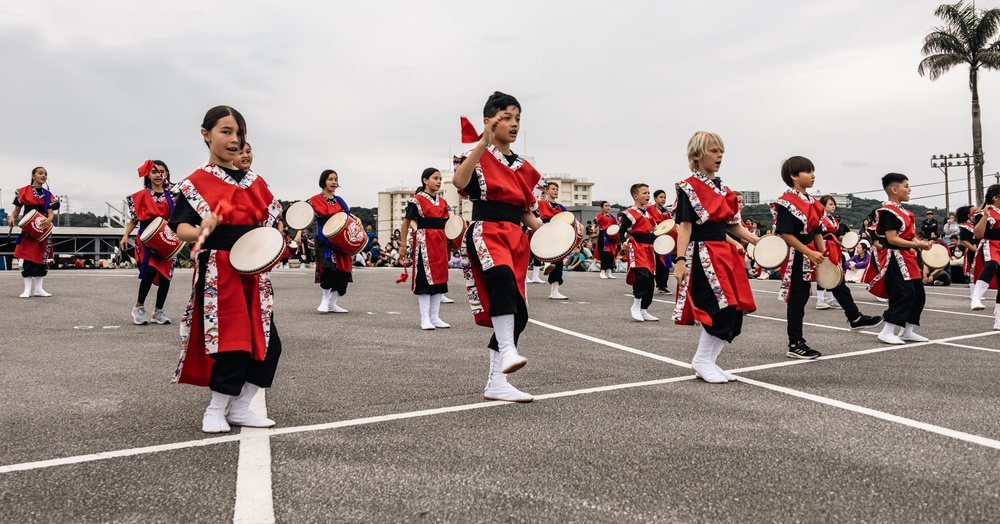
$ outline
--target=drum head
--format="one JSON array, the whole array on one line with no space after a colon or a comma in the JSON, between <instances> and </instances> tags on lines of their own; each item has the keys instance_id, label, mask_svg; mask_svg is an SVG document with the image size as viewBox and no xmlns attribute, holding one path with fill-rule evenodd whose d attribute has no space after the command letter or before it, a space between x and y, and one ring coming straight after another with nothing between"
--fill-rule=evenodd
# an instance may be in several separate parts
<instances>
[{"instance_id":1,"label":"drum head","mask_svg":"<svg viewBox=\"0 0 1000 524\"><path fill-rule=\"evenodd\" d=\"M841 240L841 246L845 249L851 249L857 246L860 240L860 237L858 233L852 231L844 234Z\"/></svg>"},{"instance_id":2,"label":"drum head","mask_svg":"<svg viewBox=\"0 0 1000 524\"><path fill-rule=\"evenodd\" d=\"M759 266L769 269L774 269L780 266L786 261L788 254L788 247L784 240L775 235L768 235L761 238L755 247L754 252L754 259Z\"/></svg>"},{"instance_id":3,"label":"drum head","mask_svg":"<svg viewBox=\"0 0 1000 524\"><path fill-rule=\"evenodd\" d=\"M446 221L444 229L447 240L454 240L462 236L466 228L465 220L459 215L451 215Z\"/></svg>"},{"instance_id":4,"label":"drum head","mask_svg":"<svg viewBox=\"0 0 1000 524\"><path fill-rule=\"evenodd\" d=\"M270 268L280 257L284 249L284 241L283 236L277 229L270 227L258 227L246 233L237 240L230 251L230 261L233 268L240 273L249 274L254 274L262 272Z\"/></svg>"},{"instance_id":5,"label":"drum head","mask_svg":"<svg viewBox=\"0 0 1000 524\"><path fill-rule=\"evenodd\" d=\"M927 266L933 269L939 269L947 266L950 261L950 257L947 248L939 243L936 243L928 250L920 252L922 259Z\"/></svg>"},{"instance_id":6,"label":"drum head","mask_svg":"<svg viewBox=\"0 0 1000 524\"><path fill-rule=\"evenodd\" d=\"M161 226L165 222L162 217L156 217L149 223L140 236L140 241L145 244L157 233Z\"/></svg>"},{"instance_id":7,"label":"drum head","mask_svg":"<svg viewBox=\"0 0 1000 524\"><path fill-rule=\"evenodd\" d=\"M669 233L674 230L676 226L676 222L672 219L667 219L664 221L659 223L654 230L654 235L658 237L658 236L665 235Z\"/></svg>"},{"instance_id":8,"label":"drum head","mask_svg":"<svg viewBox=\"0 0 1000 524\"><path fill-rule=\"evenodd\" d=\"M654 252L659 255L666 255L674 252L676 247L674 239L670 236L665 234L655 238L653 245Z\"/></svg>"},{"instance_id":9,"label":"drum head","mask_svg":"<svg viewBox=\"0 0 1000 524\"><path fill-rule=\"evenodd\" d=\"M747 244L746 248L745 249L747 256L749 256L752 260L754 257L754 252L755 248L754 244Z\"/></svg>"},{"instance_id":10,"label":"drum head","mask_svg":"<svg viewBox=\"0 0 1000 524\"><path fill-rule=\"evenodd\" d=\"M285 212L285 220L289 228L299 230L306 229L311 225L315 215L312 206L306 202L301 201L291 204Z\"/></svg>"},{"instance_id":11,"label":"drum head","mask_svg":"<svg viewBox=\"0 0 1000 524\"><path fill-rule=\"evenodd\" d=\"M617 238L618 234L620 230L620 226L618 225L612 225L607 228L607 233L610 237Z\"/></svg>"},{"instance_id":12,"label":"drum head","mask_svg":"<svg viewBox=\"0 0 1000 524\"><path fill-rule=\"evenodd\" d=\"M550 220L550 222L564 222L569 224L573 224L576 220L575 215L571 212L567 211L555 214Z\"/></svg>"},{"instance_id":13,"label":"drum head","mask_svg":"<svg viewBox=\"0 0 1000 524\"><path fill-rule=\"evenodd\" d=\"M573 249L576 238L576 229L571 225L564 222L549 222L534 232L530 241L531 252L540 260L548 262L553 262L564 259Z\"/></svg>"},{"instance_id":14,"label":"drum head","mask_svg":"<svg viewBox=\"0 0 1000 524\"><path fill-rule=\"evenodd\" d=\"M329 238L338 234L347 224L349 216L343 212L339 212L330 217L325 224L322 231L324 235Z\"/></svg>"},{"instance_id":15,"label":"drum head","mask_svg":"<svg viewBox=\"0 0 1000 524\"><path fill-rule=\"evenodd\" d=\"M23 229L26 225L32 222L39 213L35 210L30 210L24 214L18 223L18 227Z\"/></svg>"},{"instance_id":16,"label":"drum head","mask_svg":"<svg viewBox=\"0 0 1000 524\"><path fill-rule=\"evenodd\" d=\"M826 289L832 289L840 285L843 276L841 267L833 262L828 258L824 257L823 261L815 269L815 279L818 284Z\"/></svg>"}]
</instances>

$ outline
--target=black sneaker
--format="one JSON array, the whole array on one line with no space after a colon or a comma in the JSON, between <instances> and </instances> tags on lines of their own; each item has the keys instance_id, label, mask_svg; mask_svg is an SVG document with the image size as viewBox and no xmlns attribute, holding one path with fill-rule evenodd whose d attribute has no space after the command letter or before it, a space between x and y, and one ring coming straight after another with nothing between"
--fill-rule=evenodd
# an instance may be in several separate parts
<instances>
[{"instance_id":1,"label":"black sneaker","mask_svg":"<svg viewBox=\"0 0 1000 524\"><path fill-rule=\"evenodd\" d=\"M855 332L860 331L868 327L875 327L881 325L884 320L881 316L874 316L862 315L856 320L850 322L851 330Z\"/></svg>"},{"instance_id":2,"label":"black sneaker","mask_svg":"<svg viewBox=\"0 0 1000 524\"><path fill-rule=\"evenodd\" d=\"M815 359L821 356L821 353L812 349L803 341L799 341L798 343L789 345L788 351L786 352L786 356L790 358L807 359Z\"/></svg>"}]
</instances>

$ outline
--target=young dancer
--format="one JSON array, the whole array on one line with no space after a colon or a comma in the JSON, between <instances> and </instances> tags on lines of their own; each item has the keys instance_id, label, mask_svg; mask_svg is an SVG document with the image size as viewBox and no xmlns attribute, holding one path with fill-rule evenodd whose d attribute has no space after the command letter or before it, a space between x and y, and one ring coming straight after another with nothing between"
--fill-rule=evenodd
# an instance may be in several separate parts
<instances>
[{"instance_id":1,"label":"young dancer","mask_svg":"<svg viewBox=\"0 0 1000 524\"><path fill-rule=\"evenodd\" d=\"M157 285L155 308L151 319L158 324L170 324L170 320L162 311L169 289L173 273L173 259L166 260L140 242L144 231L155 218L170 219L174 206L174 199L169 193L169 171L165 163L159 160L147 160L138 170L139 176L143 178L144 189L136 192L126 198L130 218L120 242L123 252L128 246L128 239L138 223L139 228L135 241L135 253L138 266L140 282L137 301L131 313L134 323L138 325L148 324L150 317L144 306L144 302L152 285Z\"/></svg>"},{"instance_id":2,"label":"young dancer","mask_svg":"<svg viewBox=\"0 0 1000 524\"><path fill-rule=\"evenodd\" d=\"M973 310L986 309L982 302L987 289L997 289L996 275L1000 266L998 262L1000 258L1000 185L995 184L988 187L985 195L983 212L974 229L974 236L980 240L975 251L974 278L975 278L971 302ZM1000 301L995 307L995 322L994 329L1000 329Z\"/></svg>"},{"instance_id":3,"label":"young dancer","mask_svg":"<svg viewBox=\"0 0 1000 524\"><path fill-rule=\"evenodd\" d=\"M43 280L47 273L46 260L52 255L51 236L40 242L33 241L22 231L15 240L14 258L21 259L21 274L24 279L24 290L20 297L27 298L32 296L47 297L52 296L42 288ZM8 219L8 225L12 226L20 220L22 207L25 214L34 210L46 217L40 227L48 227L52 222L53 211L59 208L59 203L47 188L47 170L43 167L35 167L31 174L31 184L18 189L13 204L14 208Z\"/></svg>"},{"instance_id":4,"label":"young dancer","mask_svg":"<svg viewBox=\"0 0 1000 524\"><path fill-rule=\"evenodd\" d=\"M659 255L654 253L656 264L654 279L656 288L660 293L667 294L671 294L668 285L669 276L673 267L673 263L671 255ZM655 210L661 215L662 220L666 220L672 218L672 214L666 203L666 192L661 189L657 189L653 194Z\"/></svg>"},{"instance_id":5,"label":"young dancer","mask_svg":"<svg viewBox=\"0 0 1000 524\"><path fill-rule=\"evenodd\" d=\"M601 279L613 279L618 278L613 275L614 265L614 260L618 246L618 237L609 235L607 230L610 226L619 224L615 216L611 214L611 208L610 203L606 201L600 202L601 212L595 218L599 231L597 250L599 254L601 273Z\"/></svg>"},{"instance_id":6,"label":"young dancer","mask_svg":"<svg viewBox=\"0 0 1000 524\"><path fill-rule=\"evenodd\" d=\"M453 182L459 192L473 201L472 219L466 234L466 246L470 265L465 271L468 293L476 323L485 327L493 327L494 333L489 343L489 376L484 393L486 399L529 403L534 398L509 384L505 375L521 369L527 361L517 350L519 336L527 324L528 316L524 281L530 256L528 238L521 228L522 224L534 230L543 225L533 212L537 208L533 190L542 177L531 165L510 150L520 129L521 106L513 96L496 92L488 98L484 108L484 129L481 139L471 151L455 159L456 165Z\"/></svg>"},{"instance_id":7,"label":"young dancer","mask_svg":"<svg viewBox=\"0 0 1000 524\"><path fill-rule=\"evenodd\" d=\"M726 341L731 342L741 333L743 315L756 310L742 255L727 240L727 232L748 243L756 244L759 238L742 227L735 194L716 175L721 166L724 148L721 138L715 133L700 131L692 136L686 149L692 175L676 184L677 202L675 209L678 233L674 275L679 284L673 319L677 324L690 325L699 322L703 329L691 365L700 378L709 383L723 383L737 379L722 369L715 363Z\"/></svg>"},{"instance_id":8,"label":"young dancer","mask_svg":"<svg viewBox=\"0 0 1000 524\"><path fill-rule=\"evenodd\" d=\"M908 341L924 342L928 339L915 333L913 328L918 326L925 301L925 295L915 249L927 250L932 246L930 242L915 239L915 223L913 213L899 205L910 200L910 190L907 176L897 173L888 173L881 179L888 199L876 212L876 233L881 244L878 273L872 280L869 290L874 295L888 299L888 308L883 315L885 324L877 339L887 344L903 344Z\"/></svg>"},{"instance_id":9,"label":"young dancer","mask_svg":"<svg viewBox=\"0 0 1000 524\"><path fill-rule=\"evenodd\" d=\"M809 298L810 282L814 280L815 267L820 264L828 252L832 263L841 264L842 256L835 238L827 242L823 235L823 225L825 210L822 203L807 193L815 183L815 169L813 163L805 157L793 156L784 162L781 169L781 178L789 188L770 206L774 221L774 230L789 246L790 254L782 268L782 281L779 297L786 301L788 346L786 356L790 358L809 359L817 358L822 355L808 346L803 336L804 310ZM843 306L853 331L880 324L882 319L861 314L845 284L841 283L833 292ZM838 227L828 225L835 232Z\"/></svg>"},{"instance_id":10,"label":"young dancer","mask_svg":"<svg viewBox=\"0 0 1000 524\"><path fill-rule=\"evenodd\" d=\"M241 236L259 226L272 227L279 218L282 209L262 178L253 172L234 168L234 162L245 144L246 126L242 114L228 106L217 106L207 112L202 124L202 137L210 152L209 161L178 184L179 197L169 223L183 241L195 242L205 233L209 233L193 261L194 268L192 294L181 323L182 350L173 382L207 386L212 392L211 401L203 416L202 431L208 433L228 432L231 425L254 427L271 427L275 422L250 410L250 404L258 389L271 387L281 351L281 344L273 319L273 293L268 274L248 275L237 272L230 262L230 249Z\"/></svg>"},{"instance_id":11,"label":"young dancer","mask_svg":"<svg viewBox=\"0 0 1000 524\"><path fill-rule=\"evenodd\" d=\"M443 295L448 291L449 263L448 241L444 229L450 214L448 203L439 194L442 183L441 173L436 168L427 168L422 172L420 188L408 202L402 226L403 231L410 232L411 223L415 224L413 248L411 289L418 298L421 328L425 330L452 327L438 317ZM408 241L411 235L407 234L401 237L400 251L404 268L411 264L406 256Z\"/></svg>"},{"instance_id":12,"label":"young dancer","mask_svg":"<svg viewBox=\"0 0 1000 524\"><path fill-rule=\"evenodd\" d=\"M634 204L624 212L620 226L619 239L624 242L626 237L630 240L628 244L628 262L627 283L633 286L633 303L630 310L632 318L638 322L660 320L647 312L652 302L654 287L653 274L655 270L655 253L652 245L654 224L664 220L653 206L648 206L650 195L648 184L636 183L629 188Z\"/></svg>"},{"instance_id":13,"label":"young dancer","mask_svg":"<svg viewBox=\"0 0 1000 524\"><path fill-rule=\"evenodd\" d=\"M836 203L833 197L829 195L824 195L818 199L824 210L824 215L820 223L824 236L829 259L834 263L840 265L845 275L847 271L846 256L841 247L840 238L847 230L833 214L836 210ZM830 290L824 290L827 297L827 303L836 300L831 306L843 310L852 331L859 331L867 327L874 327L880 325L883 320L881 316L869 316L861 313L854 300L845 278L838 286ZM816 288L820 289L818 283Z\"/></svg>"},{"instance_id":14,"label":"young dancer","mask_svg":"<svg viewBox=\"0 0 1000 524\"><path fill-rule=\"evenodd\" d=\"M975 227L982 215L978 214L976 206L972 205L958 207L955 213L956 221L959 228L959 245L963 254L963 274L969 283L970 297L972 296L975 290L975 283L972 270L977 252L974 231Z\"/></svg>"},{"instance_id":15,"label":"young dancer","mask_svg":"<svg viewBox=\"0 0 1000 524\"><path fill-rule=\"evenodd\" d=\"M546 198L538 203L538 210L540 219L544 223L548 223L552 217L559 213L567 211L565 207L557 202L559 191L559 185L554 182L548 182L544 193ZM550 285L550 293L549 298L555 300L567 300L568 298L560 293L559 289L563 282L564 261L560 260L550 264L551 269L547 267L548 277L548 281Z\"/></svg>"},{"instance_id":16,"label":"young dancer","mask_svg":"<svg viewBox=\"0 0 1000 524\"><path fill-rule=\"evenodd\" d=\"M341 211L350 215L349 207L343 199L334 194L339 185L339 176L334 170L328 169L322 172L319 178L319 186L323 191L307 200L313 208L316 216L317 232L315 245L316 253L316 266L315 283L320 285L323 295L317 311L321 312L348 313L346 309L338 305L338 299L346 294L348 284L353 281L352 273L353 259L330 242L323 233L323 227L332 216Z\"/></svg>"}]
</instances>

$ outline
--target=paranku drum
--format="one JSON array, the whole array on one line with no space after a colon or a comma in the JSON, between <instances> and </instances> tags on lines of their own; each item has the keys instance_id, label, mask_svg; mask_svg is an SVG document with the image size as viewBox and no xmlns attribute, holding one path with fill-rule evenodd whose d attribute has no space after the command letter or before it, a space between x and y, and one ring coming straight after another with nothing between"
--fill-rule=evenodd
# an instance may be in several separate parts
<instances>
[{"instance_id":1,"label":"paranku drum","mask_svg":"<svg viewBox=\"0 0 1000 524\"><path fill-rule=\"evenodd\" d=\"M755 245L751 243L748 243L745 249L746 253L746 257L747 256L752 260L754 259Z\"/></svg>"},{"instance_id":2,"label":"paranku drum","mask_svg":"<svg viewBox=\"0 0 1000 524\"><path fill-rule=\"evenodd\" d=\"M448 247L452 250L460 250L464 243L467 226L467 222L458 214L451 214L445 223L444 229L445 235L448 241Z\"/></svg>"},{"instance_id":3,"label":"paranku drum","mask_svg":"<svg viewBox=\"0 0 1000 524\"><path fill-rule=\"evenodd\" d=\"M18 223L18 226L28 237L37 242L41 242L47 239L51 234L53 227L51 223L46 227L42 227L41 223L45 220L46 216L35 210L29 210Z\"/></svg>"},{"instance_id":4,"label":"paranku drum","mask_svg":"<svg viewBox=\"0 0 1000 524\"><path fill-rule=\"evenodd\" d=\"M609 226L606 231L608 236L612 238L615 241L617 241L618 235L620 230L620 226L616 224L612 224L614 225Z\"/></svg>"},{"instance_id":5,"label":"paranku drum","mask_svg":"<svg viewBox=\"0 0 1000 524\"><path fill-rule=\"evenodd\" d=\"M939 269L945 267L949 264L950 260L948 249L943 245L939 243L934 243L929 250L920 251L920 255L925 265L933 269Z\"/></svg>"},{"instance_id":6,"label":"paranku drum","mask_svg":"<svg viewBox=\"0 0 1000 524\"><path fill-rule=\"evenodd\" d=\"M842 247L846 250L856 247L860 240L860 235L856 232L850 231L845 233L840 242Z\"/></svg>"},{"instance_id":7,"label":"paranku drum","mask_svg":"<svg viewBox=\"0 0 1000 524\"><path fill-rule=\"evenodd\" d=\"M169 227L166 220L161 217L156 217L147 226L140 236L140 240L144 246L148 247L160 257L165 260L169 260L175 257L185 247L185 242L181 241Z\"/></svg>"},{"instance_id":8,"label":"paranku drum","mask_svg":"<svg viewBox=\"0 0 1000 524\"><path fill-rule=\"evenodd\" d=\"M575 246L577 237L577 230L570 224L559 221L551 221L542 226L532 234L530 242L530 250L535 257L544 262L556 262L562 260L571 253Z\"/></svg>"},{"instance_id":9,"label":"paranku drum","mask_svg":"<svg viewBox=\"0 0 1000 524\"><path fill-rule=\"evenodd\" d=\"M786 261L788 254L788 246L781 237L774 235L766 235L759 240L754 249L753 253L754 259L759 266L768 269L774 269L779 267Z\"/></svg>"},{"instance_id":10,"label":"paranku drum","mask_svg":"<svg viewBox=\"0 0 1000 524\"><path fill-rule=\"evenodd\" d=\"M291 204L285 212L285 221L290 229L301 230L306 229L312 224L315 215L312 206L306 202L301 201Z\"/></svg>"},{"instance_id":11,"label":"paranku drum","mask_svg":"<svg viewBox=\"0 0 1000 524\"><path fill-rule=\"evenodd\" d=\"M674 253L676 249L676 242L672 236L665 234L655 238L653 242L653 248L655 253L659 255L666 255Z\"/></svg>"},{"instance_id":12,"label":"paranku drum","mask_svg":"<svg viewBox=\"0 0 1000 524\"><path fill-rule=\"evenodd\" d=\"M352 257L361 251L367 243L367 235L363 228L361 220L354 216L350 216L343 212L340 212L330 217L324 226L322 232L329 240L333 244Z\"/></svg>"},{"instance_id":13,"label":"paranku drum","mask_svg":"<svg viewBox=\"0 0 1000 524\"><path fill-rule=\"evenodd\" d=\"M573 248L580 245L585 235L585 230L582 224L577 221L573 212L562 212L555 215L550 219L550 222L564 222L572 225L576 232L576 239Z\"/></svg>"},{"instance_id":14,"label":"paranku drum","mask_svg":"<svg viewBox=\"0 0 1000 524\"><path fill-rule=\"evenodd\" d=\"M814 278L818 285L826 289L833 289L840 285L843 279L843 274L841 266L832 262L828 257L824 257L822 262L813 270L815 271Z\"/></svg>"},{"instance_id":15,"label":"paranku drum","mask_svg":"<svg viewBox=\"0 0 1000 524\"><path fill-rule=\"evenodd\" d=\"M285 244L283 236L278 230L272 227L257 227L244 234L235 242L230 251L230 263L237 272L244 274L258 274L268 271L277 265L284 251Z\"/></svg>"}]
</instances>

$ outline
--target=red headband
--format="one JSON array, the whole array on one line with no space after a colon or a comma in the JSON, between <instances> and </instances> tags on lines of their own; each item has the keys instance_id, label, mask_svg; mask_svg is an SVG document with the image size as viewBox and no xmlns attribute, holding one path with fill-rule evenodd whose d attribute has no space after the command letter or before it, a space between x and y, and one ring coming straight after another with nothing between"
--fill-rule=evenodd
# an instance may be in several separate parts
<instances>
[{"instance_id":1,"label":"red headband","mask_svg":"<svg viewBox=\"0 0 1000 524\"><path fill-rule=\"evenodd\" d=\"M155 166L152 160L146 160L138 169L138 176L141 178L148 176Z\"/></svg>"}]
</instances>

